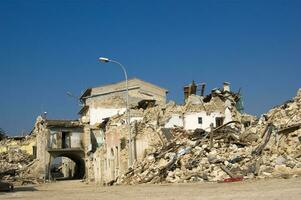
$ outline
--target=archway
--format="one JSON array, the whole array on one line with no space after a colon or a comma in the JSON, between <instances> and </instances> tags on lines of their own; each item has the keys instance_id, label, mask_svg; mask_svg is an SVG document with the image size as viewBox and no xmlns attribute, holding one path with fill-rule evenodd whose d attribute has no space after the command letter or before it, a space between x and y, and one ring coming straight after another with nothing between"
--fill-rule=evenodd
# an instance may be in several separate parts
<instances>
[{"instance_id":1,"label":"archway","mask_svg":"<svg viewBox=\"0 0 301 200\"><path fill-rule=\"evenodd\" d=\"M76 163L72 160L70 158L64 157L57 157L51 162L50 166L50 170L51 176L53 179L60 180L66 180L73 179L77 176L76 169Z\"/></svg>"},{"instance_id":2,"label":"archway","mask_svg":"<svg viewBox=\"0 0 301 200\"><path fill-rule=\"evenodd\" d=\"M49 174L52 180L54 178L58 180L59 179L64 179L62 180L71 179L83 179L85 175L85 162L81 155L78 154L73 152L67 152L61 153L55 152L57 153L51 153L52 158L49 167Z\"/></svg>"}]
</instances>

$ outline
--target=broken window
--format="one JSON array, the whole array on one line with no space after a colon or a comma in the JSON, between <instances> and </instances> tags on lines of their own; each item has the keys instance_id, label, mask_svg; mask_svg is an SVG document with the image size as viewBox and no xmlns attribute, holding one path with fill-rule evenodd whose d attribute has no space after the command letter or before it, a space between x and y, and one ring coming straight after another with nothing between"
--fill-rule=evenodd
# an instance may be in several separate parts
<instances>
[{"instance_id":1,"label":"broken window","mask_svg":"<svg viewBox=\"0 0 301 200\"><path fill-rule=\"evenodd\" d=\"M120 149L122 150L126 148L126 141L127 143L126 138L125 139L124 137L120 139Z\"/></svg>"},{"instance_id":2,"label":"broken window","mask_svg":"<svg viewBox=\"0 0 301 200\"><path fill-rule=\"evenodd\" d=\"M215 118L216 122L216 127L218 127L222 125L223 125L224 119L224 117L217 117Z\"/></svg>"},{"instance_id":3,"label":"broken window","mask_svg":"<svg viewBox=\"0 0 301 200\"><path fill-rule=\"evenodd\" d=\"M203 122L202 121L202 117L198 117L198 124L202 124Z\"/></svg>"},{"instance_id":4,"label":"broken window","mask_svg":"<svg viewBox=\"0 0 301 200\"><path fill-rule=\"evenodd\" d=\"M63 150L65 148L70 148L71 146L70 141L71 143L70 138L70 133L68 132L62 132L62 146Z\"/></svg>"},{"instance_id":5,"label":"broken window","mask_svg":"<svg viewBox=\"0 0 301 200\"><path fill-rule=\"evenodd\" d=\"M251 124L251 122L249 121L247 121L243 123L244 127L246 128L250 126Z\"/></svg>"}]
</instances>

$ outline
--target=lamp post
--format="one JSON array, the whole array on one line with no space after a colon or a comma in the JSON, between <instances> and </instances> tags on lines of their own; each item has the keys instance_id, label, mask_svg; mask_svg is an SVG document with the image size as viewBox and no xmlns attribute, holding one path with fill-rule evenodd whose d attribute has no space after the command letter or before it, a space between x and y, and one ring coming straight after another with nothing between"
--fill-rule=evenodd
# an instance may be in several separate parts
<instances>
[{"instance_id":1,"label":"lamp post","mask_svg":"<svg viewBox=\"0 0 301 200\"><path fill-rule=\"evenodd\" d=\"M126 85L126 104L127 120L129 143L129 165L131 168L132 164L132 160L133 162L132 155L132 139L131 135L130 118L129 101L129 97L128 82L128 78L127 73L125 68L120 62L113 60L110 59L105 57L100 57L99 60L101 62L107 63L109 62L114 63L120 66L123 71L125 77Z\"/></svg>"}]
</instances>

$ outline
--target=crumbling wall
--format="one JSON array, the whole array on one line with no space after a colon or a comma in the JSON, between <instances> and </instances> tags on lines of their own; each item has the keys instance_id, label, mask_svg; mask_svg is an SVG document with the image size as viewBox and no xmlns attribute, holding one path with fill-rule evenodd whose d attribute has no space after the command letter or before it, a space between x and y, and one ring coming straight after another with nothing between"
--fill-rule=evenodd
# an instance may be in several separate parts
<instances>
[{"instance_id":1,"label":"crumbling wall","mask_svg":"<svg viewBox=\"0 0 301 200\"><path fill-rule=\"evenodd\" d=\"M45 147L43 143L44 139L41 135L43 128L42 121L43 121L41 117L38 117L33 130L31 134L27 136L22 139L9 139L1 141L2 150L0 154L0 178L7 181L12 182L16 185L21 184L33 183L37 183L44 179L46 171L45 170L46 164L45 151Z\"/></svg>"},{"instance_id":2,"label":"crumbling wall","mask_svg":"<svg viewBox=\"0 0 301 200\"><path fill-rule=\"evenodd\" d=\"M35 135L28 135L23 138L18 139L12 138L8 138L1 141L0 142L0 153L4 153L9 151L11 149L19 149L24 152L25 152L30 155L35 155L34 148L36 145L36 139Z\"/></svg>"},{"instance_id":3,"label":"crumbling wall","mask_svg":"<svg viewBox=\"0 0 301 200\"><path fill-rule=\"evenodd\" d=\"M219 96L212 96L210 101L204 102L203 97L192 95L187 99L186 105L177 105L173 102L163 105L159 105L144 109L131 109L131 128L133 145L132 154L136 162L142 162L150 154L162 148L169 143L172 138L176 137L177 134L172 134L162 128L176 128L174 127L184 128L182 134L188 130L202 129L209 131L210 124L216 125L216 118L221 117L226 118L227 122L231 121L233 116L237 118L241 116L234 112L238 112L234 106ZM128 160L128 138L129 140L128 130L126 125L127 115L125 112L114 116L110 118L106 126L105 139L105 144L102 151L104 155L102 156L105 167L100 176L103 183L107 183L113 181L122 174L123 174L129 169ZM200 124L198 120L201 117L203 121ZM94 162L95 167L99 169L98 164Z\"/></svg>"},{"instance_id":4,"label":"crumbling wall","mask_svg":"<svg viewBox=\"0 0 301 200\"><path fill-rule=\"evenodd\" d=\"M272 109L260 119L259 123L251 125L245 132L241 133L242 129L236 129L229 126L213 129L213 132L207 132L189 131L179 128L175 128L171 130L175 138L155 149L147 154L145 158L141 161L136 162L134 167L121 176L115 183L120 184L158 183L165 182L176 183L202 181L229 181L229 177L233 180L238 180L256 178L282 177L284 178L301 176L301 126L300 122L301 118L301 90L299 90L297 96L292 100L287 102L282 105ZM256 138L249 137L247 133L251 129L255 130Z\"/></svg>"},{"instance_id":5,"label":"crumbling wall","mask_svg":"<svg viewBox=\"0 0 301 200\"><path fill-rule=\"evenodd\" d=\"M216 118L219 117L225 117L225 115L219 112L211 112L209 115L204 111L200 112L188 113L185 113L184 118L184 128L187 130L194 130L198 128L203 129L209 131L210 125L210 124L214 124L212 125L216 126Z\"/></svg>"},{"instance_id":6,"label":"crumbling wall","mask_svg":"<svg viewBox=\"0 0 301 200\"><path fill-rule=\"evenodd\" d=\"M45 122L41 116L38 116L33 130L33 134L36 135L37 149L36 167L35 172L36 176L42 179L44 179L48 178L48 172L50 160L50 155L47 150L48 146L49 132L46 128L46 126Z\"/></svg>"},{"instance_id":7,"label":"crumbling wall","mask_svg":"<svg viewBox=\"0 0 301 200\"><path fill-rule=\"evenodd\" d=\"M108 179L106 180L119 184L129 184L170 182L221 181L228 181L229 176L235 180L274 177L289 177L301 175L301 132L300 128L301 112L301 89L294 99L271 110L258 121L253 116L239 113L233 103L224 101L218 96L214 97L208 102L203 102L201 98L197 100L193 98L193 104L189 99L186 105L176 105L172 103L143 110L143 120L132 124L132 133L135 143L135 162L133 168L126 171L120 170L116 180ZM218 114L213 117L220 116L225 116L224 126L207 129L185 129L185 120L182 126L169 127L165 131L163 127L167 124L171 125L171 118L180 117L188 113ZM124 125L119 124L126 116L121 115L116 118L112 118L109 123L116 125L112 130L109 126L107 131L114 130L119 136L127 139L127 132ZM126 158L128 145L120 155L119 161ZM226 119L227 112L231 112L231 116Z\"/></svg>"}]
</instances>

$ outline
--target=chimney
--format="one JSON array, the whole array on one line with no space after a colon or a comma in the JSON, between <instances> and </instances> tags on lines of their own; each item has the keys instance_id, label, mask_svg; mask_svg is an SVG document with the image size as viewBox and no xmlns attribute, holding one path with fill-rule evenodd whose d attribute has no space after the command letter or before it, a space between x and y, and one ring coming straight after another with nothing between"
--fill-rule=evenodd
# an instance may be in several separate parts
<instances>
[{"instance_id":1,"label":"chimney","mask_svg":"<svg viewBox=\"0 0 301 200\"><path fill-rule=\"evenodd\" d=\"M230 92L230 83L228 82L224 82L223 85L223 91L226 92Z\"/></svg>"},{"instance_id":2,"label":"chimney","mask_svg":"<svg viewBox=\"0 0 301 200\"><path fill-rule=\"evenodd\" d=\"M194 81L194 79L191 84L189 86L189 96L193 94L196 95L197 86Z\"/></svg>"},{"instance_id":3,"label":"chimney","mask_svg":"<svg viewBox=\"0 0 301 200\"><path fill-rule=\"evenodd\" d=\"M192 83L187 86L184 86L184 100L186 100L189 96L193 94L196 95L197 87L197 86L194 81L193 79Z\"/></svg>"},{"instance_id":4,"label":"chimney","mask_svg":"<svg viewBox=\"0 0 301 200\"><path fill-rule=\"evenodd\" d=\"M206 84L205 83L201 83L200 85L201 87L201 91L200 96L204 96L205 88Z\"/></svg>"}]
</instances>

